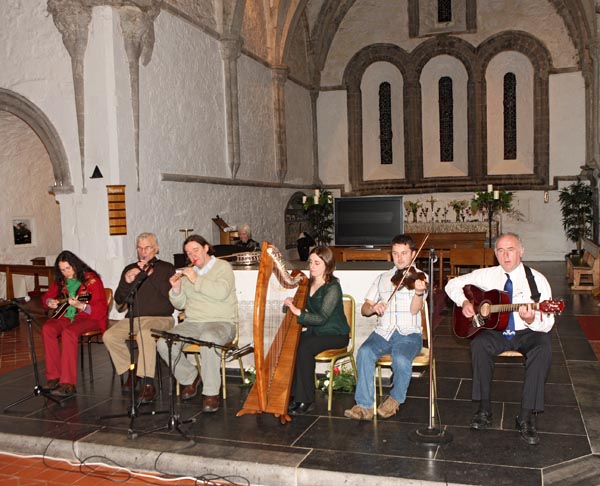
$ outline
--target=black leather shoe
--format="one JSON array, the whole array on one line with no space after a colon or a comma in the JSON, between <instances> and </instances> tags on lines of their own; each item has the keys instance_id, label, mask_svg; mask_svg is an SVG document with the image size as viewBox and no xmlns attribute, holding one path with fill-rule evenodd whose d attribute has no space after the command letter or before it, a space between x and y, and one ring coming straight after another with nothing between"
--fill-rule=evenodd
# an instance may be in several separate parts
<instances>
[{"instance_id":1,"label":"black leather shoe","mask_svg":"<svg viewBox=\"0 0 600 486\"><path fill-rule=\"evenodd\" d=\"M516 421L516 428L519 432L521 437L524 441L530 445L538 445L540 440L539 441L539 436L535 426L531 420L521 422L517 416Z\"/></svg>"},{"instance_id":2,"label":"black leather shoe","mask_svg":"<svg viewBox=\"0 0 600 486\"><path fill-rule=\"evenodd\" d=\"M492 413L487 411L482 410L478 410L472 418L470 426L472 429L483 430L487 429L491 425L492 421Z\"/></svg>"},{"instance_id":3,"label":"black leather shoe","mask_svg":"<svg viewBox=\"0 0 600 486\"><path fill-rule=\"evenodd\" d=\"M289 404L288 409L288 413L290 413L297 408L300 404L300 402L297 402L292 400Z\"/></svg>"},{"instance_id":4,"label":"black leather shoe","mask_svg":"<svg viewBox=\"0 0 600 486\"><path fill-rule=\"evenodd\" d=\"M310 411L314 408L312 402L300 402L296 408L289 412L292 415L301 415L305 414Z\"/></svg>"}]
</instances>

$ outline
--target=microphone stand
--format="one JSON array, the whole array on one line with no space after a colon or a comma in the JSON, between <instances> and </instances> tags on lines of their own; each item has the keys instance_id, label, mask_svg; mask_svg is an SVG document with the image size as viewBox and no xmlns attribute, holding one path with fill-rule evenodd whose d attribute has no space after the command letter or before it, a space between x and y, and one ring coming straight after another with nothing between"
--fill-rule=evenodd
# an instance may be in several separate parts
<instances>
[{"instance_id":1,"label":"microphone stand","mask_svg":"<svg viewBox=\"0 0 600 486\"><path fill-rule=\"evenodd\" d=\"M134 431L133 427L135 418L141 415L154 415L168 412L155 410L142 413L138 411L139 405L136 400L135 393L135 370L136 366L134 352L134 311L137 300L137 293L139 289L149 276L145 270L142 270L133 282L125 301L128 305L129 315L129 334L128 345L130 358L129 373L131 378L130 401L129 407L127 413L118 414L104 415L99 417L100 420L124 417L130 417L130 424L128 430L128 435L133 438L137 435Z\"/></svg>"},{"instance_id":2,"label":"microphone stand","mask_svg":"<svg viewBox=\"0 0 600 486\"><path fill-rule=\"evenodd\" d=\"M167 345L168 351L169 379L170 397L169 419L166 425L157 427L153 429L139 433L130 433L132 439L155 432L163 430L176 431L183 437L193 443L193 439L190 439L185 431L181 429L182 425L196 422L196 418L193 417L185 420L181 420L179 413L176 412L175 407L174 376L172 361L172 347L174 342L181 342L187 344L196 344L210 348L214 348L222 350L231 350L231 347L180 335L172 332L154 329L151 329L153 335L165 339Z\"/></svg>"},{"instance_id":3,"label":"microphone stand","mask_svg":"<svg viewBox=\"0 0 600 486\"><path fill-rule=\"evenodd\" d=\"M428 272L430 277L429 282L428 294L429 300L429 324L427 330L429 337L429 399L428 403L429 409L429 420L427 428L416 429L409 433L408 437L411 441L421 443L424 445L433 446L447 444L453 440L452 435L447 431L435 426L434 422L435 418L435 362L433 358L434 347L433 344L434 340L432 334L432 321L434 312L434 296L433 279L434 263L438 260L433 248L429 250Z\"/></svg>"},{"instance_id":4,"label":"microphone stand","mask_svg":"<svg viewBox=\"0 0 600 486\"><path fill-rule=\"evenodd\" d=\"M40 328L39 324L32 315L15 300L10 301L26 316L26 319L28 331L28 338L34 375L35 384L32 395L27 395L6 406L2 411L6 412L11 408L37 396L42 396L62 406L62 401L51 395L51 391L41 386L39 379L38 363L35 348L32 323L35 322Z\"/></svg>"}]
</instances>

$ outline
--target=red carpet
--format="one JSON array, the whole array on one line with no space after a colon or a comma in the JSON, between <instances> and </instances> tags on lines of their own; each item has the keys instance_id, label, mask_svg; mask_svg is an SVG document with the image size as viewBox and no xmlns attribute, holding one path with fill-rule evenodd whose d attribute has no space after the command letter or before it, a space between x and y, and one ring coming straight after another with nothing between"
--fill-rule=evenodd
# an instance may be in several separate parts
<instances>
[{"instance_id":1,"label":"red carpet","mask_svg":"<svg viewBox=\"0 0 600 486\"><path fill-rule=\"evenodd\" d=\"M600 341L600 316L577 316L578 322L588 340L593 341Z\"/></svg>"}]
</instances>

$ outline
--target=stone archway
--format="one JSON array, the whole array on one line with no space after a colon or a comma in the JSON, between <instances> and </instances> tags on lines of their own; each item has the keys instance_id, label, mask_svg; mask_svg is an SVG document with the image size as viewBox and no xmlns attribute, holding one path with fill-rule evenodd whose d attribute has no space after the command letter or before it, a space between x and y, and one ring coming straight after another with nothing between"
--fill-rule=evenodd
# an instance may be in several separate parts
<instances>
[{"instance_id":1,"label":"stone archway","mask_svg":"<svg viewBox=\"0 0 600 486\"><path fill-rule=\"evenodd\" d=\"M65 194L74 192L71 179L67 157L61 140L56 130L46 115L34 104L23 96L8 90L0 88L0 111L6 111L13 114L25 122L37 135L47 150L51 163L54 176L54 186L50 189L56 194Z\"/></svg>"}]
</instances>

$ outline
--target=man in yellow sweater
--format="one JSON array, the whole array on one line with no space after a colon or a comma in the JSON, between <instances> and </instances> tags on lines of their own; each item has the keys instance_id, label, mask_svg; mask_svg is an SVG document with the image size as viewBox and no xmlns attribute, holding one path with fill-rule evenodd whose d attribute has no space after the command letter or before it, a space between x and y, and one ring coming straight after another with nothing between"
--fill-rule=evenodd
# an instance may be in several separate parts
<instances>
[{"instance_id":1,"label":"man in yellow sweater","mask_svg":"<svg viewBox=\"0 0 600 486\"><path fill-rule=\"evenodd\" d=\"M222 345L232 340L235 335L235 322L237 318L237 301L233 271L229 263L215 258L212 246L201 235L190 235L184 242L183 249L192 265L187 267L170 279L171 287L168 298L176 309L185 309L185 320L172 330L176 334L215 344ZM219 409L220 373L220 350L202 345L200 355L202 364L200 377L195 365L180 352L186 343L175 342L172 347L172 363L174 376L184 387L181 392L182 400L189 400L197 395L199 379L202 378L202 412L215 412ZM157 344L158 351L163 359L168 362L168 347L164 339L160 339Z\"/></svg>"}]
</instances>

